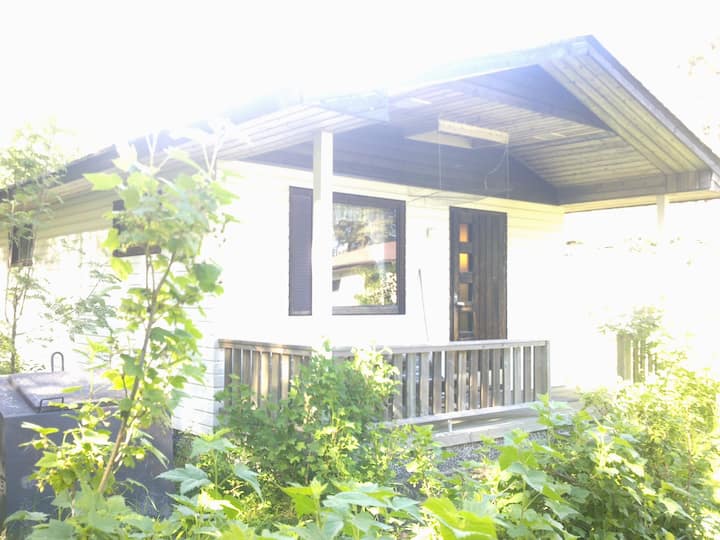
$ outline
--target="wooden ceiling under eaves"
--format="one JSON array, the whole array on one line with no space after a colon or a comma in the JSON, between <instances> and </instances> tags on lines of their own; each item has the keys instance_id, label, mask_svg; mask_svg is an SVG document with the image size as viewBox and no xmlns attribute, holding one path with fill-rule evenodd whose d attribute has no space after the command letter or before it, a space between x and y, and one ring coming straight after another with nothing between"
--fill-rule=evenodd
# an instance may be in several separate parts
<instances>
[{"instance_id":1,"label":"wooden ceiling under eaves","mask_svg":"<svg viewBox=\"0 0 720 540\"><path fill-rule=\"evenodd\" d=\"M336 131L335 166L336 174L350 174L406 184L433 187L565 205L570 211L652 203L657 195L669 194L672 201L720 197L716 182L720 168L718 158L693 135L592 38L581 38L562 47L513 59L501 67L455 77L387 96L387 100L363 109L362 98L340 104L317 104L313 118L321 121L323 114L335 113L332 130ZM495 130L509 134L508 163L498 168L498 146L482 143L472 148L456 148L437 143L410 141L408 137L439 119ZM247 156L252 160L306 168L311 168L311 142L307 134L298 136L297 142ZM308 108L300 108L304 113L298 118L287 117L276 125L280 131L295 122L308 126ZM263 132L264 141L273 132Z\"/></svg>"}]
</instances>

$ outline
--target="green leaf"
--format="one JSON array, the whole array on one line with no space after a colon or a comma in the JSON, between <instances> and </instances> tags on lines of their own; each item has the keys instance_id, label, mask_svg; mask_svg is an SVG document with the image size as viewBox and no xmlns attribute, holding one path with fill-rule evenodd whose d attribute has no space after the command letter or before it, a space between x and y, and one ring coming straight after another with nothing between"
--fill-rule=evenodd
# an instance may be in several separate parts
<instances>
[{"instance_id":1,"label":"green leaf","mask_svg":"<svg viewBox=\"0 0 720 540\"><path fill-rule=\"evenodd\" d=\"M241 479L244 480L251 486L258 496L262 499L262 494L261 489L259 483L257 479L258 475L257 473L251 470L242 464L235 464L233 470L236 476Z\"/></svg>"},{"instance_id":2,"label":"green leaf","mask_svg":"<svg viewBox=\"0 0 720 540\"><path fill-rule=\"evenodd\" d=\"M42 512L36 512L24 510L19 510L6 517L4 524L6 525L12 522L21 521L33 521L38 522L47 520L48 515Z\"/></svg>"},{"instance_id":3,"label":"green leaf","mask_svg":"<svg viewBox=\"0 0 720 540\"><path fill-rule=\"evenodd\" d=\"M195 161L193 161L188 152L179 148L172 147L166 151L169 158L173 159L189 166L198 171L204 171Z\"/></svg>"},{"instance_id":4,"label":"green leaf","mask_svg":"<svg viewBox=\"0 0 720 540\"><path fill-rule=\"evenodd\" d=\"M139 206L140 200L140 193L135 187L129 187L122 191L120 195L124 203L125 210L129 211L133 210Z\"/></svg>"},{"instance_id":5,"label":"green leaf","mask_svg":"<svg viewBox=\"0 0 720 540\"><path fill-rule=\"evenodd\" d=\"M230 204L234 200L238 198L235 194L224 188L217 182L213 182L210 186L211 191L221 205L225 205Z\"/></svg>"},{"instance_id":6,"label":"green leaf","mask_svg":"<svg viewBox=\"0 0 720 540\"><path fill-rule=\"evenodd\" d=\"M321 484L317 479L313 479L309 486L294 485L289 487L282 488L282 491L286 493L292 500L298 517L302 517L306 515L317 513L320 508L319 499L327 487L327 484Z\"/></svg>"},{"instance_id":7,"label":"green leaf","mask_svg":"<svg viewBox=\"0 0 720 540\"><path fill-rule=\"evenodd\" d=\"M198 281L200 287L203 292L212 292L215 288L222 269L218 266L210 263L198 263L193 266L193 272Z\"/></svg>"},{"instance_id":8,"label":"green leaf","mask_svg":"<svg viewBox=\"0 0 720 540\"><path fill-rule=\"evenodd\" d=\"M46 527L39 528L37 526L27 540L70 540L75 538L75 528L70 523L53 519L49 521Z\"/></svg>"},{"instance_id":9,"label":"green leaf","mask_svg":"<svg viewBox=\"0 0 720 540\"><path fill-rule=\"evenodd\" d=\"M490 516L481 516L466 510L458 510L448 498L431 498L426 501L423 506L440 524L441 534L444 539L453 539L460 538L476 540L493 540L497 538L494 522Z\"/></svg>"},{"instance_id":10,"label":"green leaf","mask_svg":"<svg viewBox=\"0 0 720 540\"><path fill-rule=\"evenodd\" d=\"M135 147L127 143L123 144L117 144L115 148L119 156L113 160L113 164L119 169L126 172L134 165L137 163L138 157Z\"/></svg>"},{"instance_id":11,"label":"green leaf","mask_svg":"<svg viewBox=\"0 0 720 540\"><path fill-rule=\"evenodd\" d=\"M514 446L509 445L507 446L503 446L498 457L498 460L501 470L505 470L513 463L518 460L518 449Z\"/></svg>"},{"instance_id":12,"label":"green leaf","mask_svg":"<svg viewBox=\"0 0 720 540\"><path fill-rule=\"evenodd\" d=\"M573 515L578 514L577 510L565 503L552 500L547 500L546 503L549 508L555 513L560 520L564 520L568 517Z\"/></svg>"},{"instance_id":13,"label":"green leaf","mask_svg":"<svg viewBox=\"0 0 720 540\"><path fill-rule=\"evenodd\" d=\"M384 508L389 506L389 504L362 492L354 492L343 492L327 497L323 503L326 507L333 508L344 509L351 505L355 505L365 507L377 507Z\"/></svg>"},{"instance_id":14,"label":"green leaf","mask_svg":"<svg viewBox=\"0 0 720 540\"><path fill-rule=\"evenodd\" d=\"M126 260L121 258L115 257L111 257L110 262L111 267L115 273L118 278L123 281L127 279L132 272L132 265Z\"/></svg>"},{"instance_id":15,"label":"green leaf","mask_svg":"<svg viewBox=\"0 0 720 540\"><path fill-rule=\"evenodd\" d=\"M179 490L182 495L188 492L210 484L207 474L202 469L190 464L186 464L184 468L178 468L167 471L157 476L160 478L180 483Z\"/></svg>"},{"instance_id":16,"label":"green leaf","mask_svg":"<svg viewBox=\"0 0 720 540\"><path fill-rule=\"evenodd\" d=\"M94 191L106 191L114 189L122 184L123 182L122 178L116 173L89 173L84 175L87 180L92 184Z\"/></svg>"}]
</instances>

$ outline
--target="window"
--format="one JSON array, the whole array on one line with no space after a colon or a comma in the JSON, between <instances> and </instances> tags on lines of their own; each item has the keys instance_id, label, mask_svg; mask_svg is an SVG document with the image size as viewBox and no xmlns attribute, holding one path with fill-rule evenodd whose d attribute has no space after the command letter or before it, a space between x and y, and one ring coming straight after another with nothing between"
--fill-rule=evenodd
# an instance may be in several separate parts
<instances>
[{"instance_id":1,"label":"window","mask_svg":"<svg viewBox=\"0 0 720 540\"><path fill-rule=\"evenodd\" d=\"M9 240L10 242L10 267L31 266L33 257L34 247L34 232L32 224L17 226L13 226Z\"/></svg>"},{"instance_id":2,"label":"window","mask_svg":"<svg viewBox=\"0 0 720 540\"><path fill-rule=\"evenodd\" d=\"M117 249L113 251L113 257L126 257L144 255L146 246L144 245L133 245L124 250ZM112 209L115 214L125 211L125 209L123 200L114 200ZM119 217L113 217L112 226L120 233L126 229ZM156 254L161 252L159 246L151 246L149 250L150 254Z\"/></svg>"},{"instance_id":3,"label":"window","mask_svg":"<svg viewBox=\"0 0 720 540\"><path fill-rule=\"evenodd\" d=\"M334 194L333 225L332 300L334 314L403 314L405 307L404 291L405 203L401 201L342 194ZM291 187L290 196L290 294L289 311L291 315L308 315L312 312L311 297L312 190Z\"/></svg>"},{"instance_id":4,"label":"window","mask_svg":"<svg viewBox=\"0 0 720 540\"><path fill-rule=\"evenodd\" d=\"M333 227L334 233L333 256L333 282L337 282L337 288L333 287L333 313L340 314L367 313L404 313L404 202L391 200L340 194L335 194L333 208Z\"/></svg>"}]
</instances>

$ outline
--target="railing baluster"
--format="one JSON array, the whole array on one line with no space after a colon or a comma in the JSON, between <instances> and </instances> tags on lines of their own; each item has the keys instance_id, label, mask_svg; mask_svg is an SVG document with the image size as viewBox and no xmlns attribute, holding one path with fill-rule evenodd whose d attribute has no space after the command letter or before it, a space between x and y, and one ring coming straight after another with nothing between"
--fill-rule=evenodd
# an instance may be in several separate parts
<instances>
[{"instance_id":1,"label":"railing baluster","mask_svg":"<svg viewBox=\"0 0 720 540\"><path fill-rule=\"evenodd\" d=\"M405 379L403 371L403 360L402 355L396 354L392 356L393 364L397 370L397 375L400 382L400 386L398 391L393 398L393 418L397 419L406 417L403 408L403 396L405 393L405 387L407 383Z\"/></svg>"},{"instance_id":2,"label":"railing baluster","mask_svg":"<svg viewBox=\"0 0 720 540\"><path fill-rule=\"evenodd\" d=\"M260 388L260 394L261 398L267 399L269 396L269 391L270 385L269 385L271 353L267 352L263 352L260 359L261 365Z\"/></svg>"},{"instance_id":3,"label":"railing baluster","mask_svg":"<svg viewBox=\"0 0 720 540\"><path fill-rule=\"evenodd\" d=\"M469 366L470 371L469 380L469 398L468 409L474 409L479 407L478 381L479 377L479 371L478 358L480 351L472 350L467 353L470 357Z\"/></svg>"},{"instance_id":4,"label":"railing baluster","mask_svg":"<svg viewBox=\"0 0 720 540\"><path fill-rule=\"evenodd\" d=\"M455 410L461 411L466 409L467 372L466 351L459 351L457 354L457 409Z\"/></svg>"},{"instance_id":5,"label":"railing baluster","mask_svg":"<svg viewBox=\"0 0 720 540\"><path fill-rule=\"evenodd\" d=\"M420 405L420 415L424 416L429 414L429 400L430 390L429 386L430 366L430 357L432 353L420 353L420 371L419 392L418 390Z\"/></svg>"},{"instance_id":6,"label":"railing baluster","mask_svg":"<svg viewBox=\"0 0 720 540\"><path fill-rule=\"evenodd\" d=\"M433 363L433 372L432 409L433 414L439 414L442 412L443 402L442 390L443 386L443 355L441 351L436 351L432 353Z\"/></svg>"},{"instance_id":7,"label":"railing baluster","mask_svg":"<svg viewBox=\"0 0 720 540\"><path fill-rule=\"evenodd\" d=\"M260 391L261 369L261 352L250 351L250 355L252 364L252 383L251 388L254 402L258 405L260 404Z\"/></svg>"},{"instance_id":8,"label":"railing baluster","mask_svg":"<svg viewBox=\"0 0 720 540\"><path fill-rule=\"evenodd\" d=\"M512 349L513 371L513 393L512 404L522 403L523 399L521 387L522 383L522 347L515 347Z\"/></svg>"},{"instance_id":9,"label":"railing baluster","mask_svg":"<svg viewBox=\"0 0 720 540\"><path fill-rule=\"evenodd\" d=\"M447 351L445 354L445 412L453 412L456 410L455 405L455 369L456 351Z\"/></svg>"},{"instance_id":10,"label":"railing baluster","mask_svg":"<svg viewBox=\"0 0 720 540\"><path fill-rule=\"evenodd\" d=\"M536 346L534 353L534 364L536 397L542 394L546 394L548 390L547 377L547 346Z\"/></svg>"},{"instance_id":11,"label":"railing baluster","mask_svg":"<svg viewBox=\"0 0 720 540\"><path fill-rule=\"evenodd\" d=\"M482 350L480 353L480 373L481 377L480 402L480 407L483 408L488 406L490 401L490 350Z\"/></svg>"},{"instance_id":12,"label":"railing baluster","mask_svg":"<svg viewBox=\"0 0 720 540\"><path fill-rule=\"evenodd\" d=\"M280 374L281 354L273 353L269 355L270 369L269 392L270 400L273 402L279 402L281 393L280 388Z\"/></svg>"},{"instance_id":13,"label":"railing baluster","mask_svg":"<svg viewBox=\"0 0 720 540\"><path fill-rule=\"evenodd\" d=\"M288 397L290 378L290 356L284 353L280 355L280 399L285 399Z\"/></svg>"},{"instance_id":14,"label":"railing baluster","mask_svg":"<svg viewBox=\"0 0 720 540\"><path fill-rule=\"evenodd\" d=\"M416 416L416 392L417 388L416 375L417 366L415 354L409 353L408 352L406 360L406 371L405 384L406 388L405 401L405 417L412 417Z\"/></svg>"},{"instance_id":15,"label":"railing baluster","mask_svg":"<svg viewBox=\"0 0 720 540\"><path fill-rule=\"evenodd\" d=\"M532 379L533 369L532 361L533 347L523 347L523 399L526 403L535 399Z\"/></svg>"},{"instance_id":16,"label":"railing baluster","mask_svg":"<svg viewBox=\"0 0 720 540\"><path fill-rule=\"evenodd\" d=\"M508 405L512 404L512 360L511 349L507 348L501 349L502 365L502 372L501 376L502 380L502 405Z\"/></svg>"}]
</instances>

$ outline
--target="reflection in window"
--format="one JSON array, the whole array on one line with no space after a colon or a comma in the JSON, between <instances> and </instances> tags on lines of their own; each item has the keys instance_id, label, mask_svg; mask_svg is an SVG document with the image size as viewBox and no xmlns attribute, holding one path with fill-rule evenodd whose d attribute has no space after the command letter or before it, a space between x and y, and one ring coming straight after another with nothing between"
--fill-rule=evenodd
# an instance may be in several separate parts
<instances>
[{"instance_id":1,"label":"reflection in window","mask_svg":"<svg viewBox=\"0 0 720 540\"><path fill-rule=\"evenodd\" d=\"M334 242L333 247L333 306L337 312L401 312L401 289L398 278L401 273L400 263L403 238L401 234L403 202L354 196L336 195L333 211Z\"/></svg>"}]
</instances>

